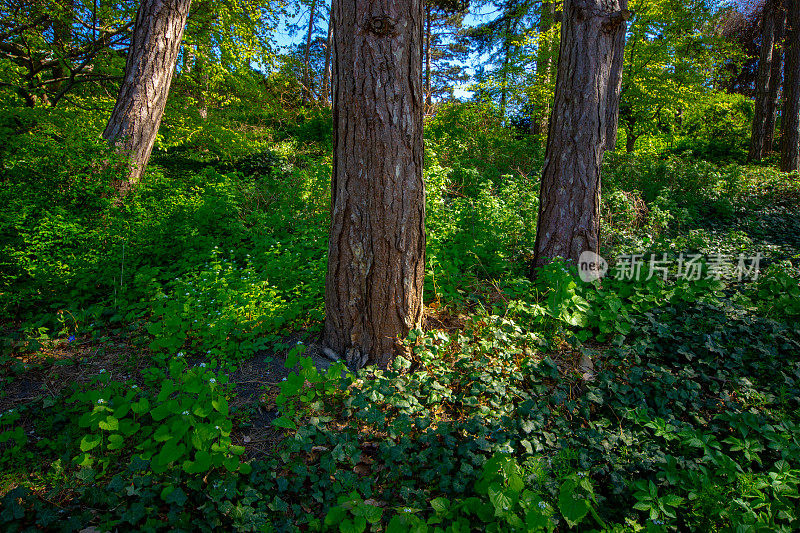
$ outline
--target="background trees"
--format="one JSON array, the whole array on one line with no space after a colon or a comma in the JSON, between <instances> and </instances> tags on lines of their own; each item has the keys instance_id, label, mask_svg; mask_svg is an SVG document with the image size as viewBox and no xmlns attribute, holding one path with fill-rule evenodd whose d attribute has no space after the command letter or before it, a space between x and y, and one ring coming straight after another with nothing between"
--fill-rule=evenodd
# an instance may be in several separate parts
<instances>
[{"instance_id":1,"label":"background trees","mask_svg":"<svg viewBox=\"0 0 800 533\"><path fill-rule=\"evenodd\" d=\"M190 6L190 0L179 0L159 1L143 0L137 13L131 45L128 51L124 80L121 85L115 106L103 135L106 140L129 158L130 172L117 187L119 194L126 194L131 185L138 182L149 159L166 104Z\"/></svg>"}]
</instances>

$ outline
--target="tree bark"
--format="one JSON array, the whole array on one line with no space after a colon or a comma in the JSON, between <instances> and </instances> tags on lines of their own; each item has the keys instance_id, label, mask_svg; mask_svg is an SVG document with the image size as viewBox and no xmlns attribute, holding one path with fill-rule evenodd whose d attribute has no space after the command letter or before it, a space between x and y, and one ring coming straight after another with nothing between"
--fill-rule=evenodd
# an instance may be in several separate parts
<instances>
[{"instance_id":1,"label":"tree bark","mask_svg":"<svg viewBox=\"0 0 800 533\"><path fill-rule=\"evenodd\" d=\"M140 178L149 159L166 103L189 10L191 0L143 0L138 10L130 48L128 52L124 77L115 106L103 135L109 143L129 156L129 173L117 186L119 194L124 196Z\"/></svg>"},{"instance_id":2,"label":"tree bark","mask_svg":"<svg viewBox=\"0 0 800 533\"><path fill-rule=\"evenodd\" d=\"M770 89L766 119L764 129L765 129L763 153L766 156L773 152L775 139L776 114L779 102L778 99L782 78L783 56L783 50L786 25L786 7L783 0L778 0L779 4L779 12L776 17L772 61L772 67L770 77Z\"/></svg>"},{"instance_id":3,"label":"tree bark","mask_svg":"<svg viewBox=\"0 0 800 533\"><path fill-rule=\"evenodd\" d=\"M310 14L304 58L303 91L302 104L306 105L310 98L310 84L310 52L311 42L313 34L315 13L316 9L316 0L312 0L310 10Z\"/></svg>"},{"instance_id":4,"label":"tree bark","mask_svg":"<svg viewBox=\"0 0 800 533\"><path fill-rule=\"evenodd\" d=\"M535 253L530 275L535 278L537 268L559 256L575 263L583 251L598 252L600 217L599 209L601 163L609 137L616 134L617 117L606 111L618 99L619 84L614 81L613 67L623 45L628 17L627 0L565 0L564 7L554 105L548 137L541 187Z\"/></svg>"},{"instance_id":5,"label":"tree bark","mask_svg":"<svg viewBox=\"0 0 800 533\"><path fill-rule=\"evenodd\" d=\"M403 349L399 340L421 325L425 251L422 119L424 97L422 87L423 17L422 0L334 0L334 148L331 221L328 268L326 281L324 341L327 355L343 357L351 369L374 363L384 368Z\"/></svg>"},{"instance_id":6,"label":"tree bark","mask_svg":"<svg viewBox=\"0 0 800 533\"><path fill-rule=\"evenodd\" d=\"M333 29L334 25L332 17L332 7L329 15L328 24L328 33L326 42L325 59L325 63L323 75L322 104L326 106L330 105L330 91L331 69L331 62L333 42Z\"/></svg>"},{"instance_id":7,"label":"tree bark","mask_svg":"<svg viewBox=\"0 0 800 533\"><path fill-rule=\"evenodd\" d=\"M781 170L788 172L800 170L800 0L788 0L786 50L783 94L784 102L782 113L783 131L781 142Z\"/></svg>"},{"instance_id":8,"label":"tree bark","mask_svg":"<svg viewBox=\"0 0 800 533\"><path fill-rule=\"evenodd\" d=\"M770 111L770 97L772 93L772 84L779 82L772 77L776 38L776 21L778 13L778 0L766 0L762 15L762 22L761 43L757 83L757 92L755 102L755 112L753 121L750 145L747 160L752 161L759 161L764 157L766 150L765 140L767 136L768 118Z\"/></svg>"}]
</instances>

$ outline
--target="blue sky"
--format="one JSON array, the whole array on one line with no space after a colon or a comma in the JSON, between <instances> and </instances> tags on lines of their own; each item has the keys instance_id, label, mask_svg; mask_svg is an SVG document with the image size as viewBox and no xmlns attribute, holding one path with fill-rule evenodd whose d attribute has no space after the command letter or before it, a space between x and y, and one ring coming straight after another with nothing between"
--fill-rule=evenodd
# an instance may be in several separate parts
<instances>
[{"instance_id":1,"label":"blue sky","mask_svg":"<svg viewBox=\"0 0 800 533\"><path fill-rule=\"evenodd\" d=\"M306 34L309 12L307 9L298 16L291 19L282 21L277 33L276 42L280 48L280 52L284 53L293 47L304 42L306 38ZM487 20L494 10L493 6L488 6L479 12L468 14L465 20L465 25L469 26L476 25ZM460 98L467 98L471 96L470 92L466 90L471 82L469 82L461 87L456 88L455 95ZM472 73L474 72L473 66L485 58L479 58L475 57L462 64ZM293 32L288 29L291 24L301 29ZM323 9L327 12L331 3L325 1Z\"/></svg>"}]
</instances>

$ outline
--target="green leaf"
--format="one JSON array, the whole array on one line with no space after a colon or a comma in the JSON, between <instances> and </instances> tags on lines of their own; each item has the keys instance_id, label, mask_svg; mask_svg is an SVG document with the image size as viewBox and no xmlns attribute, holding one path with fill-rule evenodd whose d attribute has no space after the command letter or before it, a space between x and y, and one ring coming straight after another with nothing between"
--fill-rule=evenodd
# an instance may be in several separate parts
<instances>
[{"instance_id":1,"label":"green leaf","mask_svg":"<svg viewBox=\"0 0 800 533\"><path fill-rule=\"evenodd\" d=\"M100 429L108 431L117 431L119 428L119 420L113 416L109 415L102 421L98 424Z\"/></svg>"},{"instance_id":2,"label":"green leaf","mask_svg":"<svg viewBox=\"0 0 800 533\"><path fill-rule=\"evenodd\" d=\"M136 414L141 414L146 412L150 410L150 404L148 398L144 398L139 401L131 404L131 410Z\"/></svg>"},{"instance_id":3,"label":"green leaf","mask_svg":"<svg viewBox=\"0 0 800 533\"><path fill-rule=\"evenodd\" d=\"M570 526L573 527L579 523L587 514L590 506L588 500L579 496L576 497L575 492L577 485L574 480L568 479L561 486L559 497L559 509L561 513Z\"/></svg>"},{"instance_id":4,"label":"green leaf","mask_svg":"<svg viewBox=\"0 0 800 533\"><path fill-rule=\"evenodd\" d=\"M81 440L80 444L80 448L82 452L87 452L91 450L100 445L102 439L100 435L85 435Z\"/></svg>"},{"instance_id":5,"label":"green leaf","mask_svg":"<svg viewBox=\"0 0 800 533\"><path fill-rule=\"evenodd\" d=\"M296 423L284 416L283 416L271 422L275 426L293 430L297 428Z\"/></svg>"},{"instance_id":6,"label":"green leaf","mask_svg":"<svg viewBox=\"0 0 800 533\"><path fill-rule=\"evenodd\" d=\"M214 409L218 411L222 415L227 417L229 412L229 408L228 403L224 396L219 396L218 398L212 401L212 405Z\"/></svg>"},{"instance_id":7,"label":"green leaf","mask_svg":"<svg viewBox=\"0 0 800 533\"><path fill-rule=\"evenodd\" d=\"M124 437L119 434L113 434L108 437L109 442L108 449L111 450L116 450L121 449L124 445Z\"/></svg>"}]
</instances>

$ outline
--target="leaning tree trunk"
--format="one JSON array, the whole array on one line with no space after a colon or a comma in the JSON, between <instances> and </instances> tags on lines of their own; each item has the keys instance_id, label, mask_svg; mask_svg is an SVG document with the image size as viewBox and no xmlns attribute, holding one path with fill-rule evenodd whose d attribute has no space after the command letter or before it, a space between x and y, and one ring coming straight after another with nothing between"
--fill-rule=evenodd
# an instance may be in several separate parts
<instances>
[{"instance_id":1,"label":"leaning tree trunk","mask_svg":"<svg viewBox=\"0 0 800 533\"><path fill-rule=\"evenodd\" d=\"M549 85L552 75L553 53L554 43L548 37L547 42L543 41L541 35L550 31L554 24L555 4L552 2L543 1L540 8L540 16L538 28L540 36L539 47L536 54L536 72L537 82L545 85ZM546 102L542 102L541 107L531 116L530 133L535 135L539 135L546 131L549 117L549 104Z\"/></svg>"},{"instance_id":2,"label":"leaning tree trunk","mask_svg":"<svg viewBox=\"0 0 800 533\"><path fill-rule=\"evenodd\" d=\"M554 106L550 125L540 192L540 203L534 259L530 276L535 277L537 268L559 256L576 263L583 251L598 252L600 216L600 174L604 150L611 135L615 136L617 118L606 111L611 108L618 109L619 85L616 80L620 74L611 71L619 66L629 13L626 0L565 0L562 20L560 52L558 64Z\"/></svg>"},{"instance_id":3,"label":"leaning tree trunk","mask_svg":"<svg viewBox=\"0 0 800 533\"><path fill-rule=\"evenodd\" d=\"M431 28L432 24L431 15L431 8L430 1L425 2L425 83L425 98L426 112L429 112L432 105L431 63Z\"/></svg>"},{"instance_id":4,"label":"leaning tree trunk","mask_svg":"<svg viewBox=\"0 0 800 533\"><path fill-rule=\"evenodd\" d=\"M765 140L767 136L768 116L770 112L770 98L772 91L771 84L778 83L772 76L775 46L776 21L778 13L778 0L768 0L764 6L762 16L761 44L757 82L757 91L755 103L755 111L752 128L750 145L747 160L752 161L760 161L764 156L766 151Z\"/></svg>"},{"instance_id":5,"label":"leaning tree trunk","mask_svg":"<svg viewBox=\"0 0 800 533\"><path fill-rule=\"evenodd\" d=\"M325 58L325 62L323 76L322 100L323 106L328 106L330 103L330 91L331 69L331 63L333 40L333 30L332 7L328 20L328 33L326 41Z\"/></svg>"},{"instance_id":6,"label":"leaning tree trunk","mask_svg":"<svg viewBox=\"0 0 800 533\"><path fill-rule=\"evenodd\" d=\"M124 77L116 103L103 136L109 143L128 155L130 169L127 176L117 184L118 194L125 195L133 184L138 182L149 159L166 103L188 13L191 0L142 0L137 15L130 47L128 53Z\"/></svg>"},{"instance_id":7,"label":"leaning tree trunk","mask_svg":"<svg viewBox=\"0 0 800 533\"><path fill-rule=\"evenodd\" d=\"M421 325L425 250L422 119L423 100L422 81L423 17L422 0L334 0L334 147L331 224L325 301L326 315L324 334L326 353L344 358L351 369L372 363L385 367L403 348L398 340Z\"/></svg>"},{"instance_id":8,"label":"leaning tree trunk","mask_svg":"<svg viewBox=\"0 0 800 533\"><path fill-rule=\"evenodd\" d=\"M788 0L786 51L783 94L785 99L782 113L783 131L781 142L781 169L788 172L800 170L800 0Z\"/></svg>"},{"instance_id":9,"label":"leaning tree trunk","mask_svg":"<svg viewBox=\"0 0 800 533\"><path fill-rule=\"evenodd\" d=\"M302 104L306 105L311 96L310 62L310 51L313 34L315 14L316 14L316 0L312 0L310 8L310 14L304 58L303 86L302 95Z\"/></svg>"}]
</instances>

